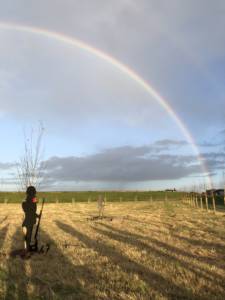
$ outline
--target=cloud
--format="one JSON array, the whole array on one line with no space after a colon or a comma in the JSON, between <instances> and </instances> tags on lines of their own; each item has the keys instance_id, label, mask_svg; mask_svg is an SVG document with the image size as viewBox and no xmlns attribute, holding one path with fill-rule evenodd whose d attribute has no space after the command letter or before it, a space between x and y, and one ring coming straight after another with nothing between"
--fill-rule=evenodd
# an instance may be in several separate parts
<instances>
[{"instance_id":1,"label":"cloud","mask_svg":"<svg viewBox=\"0 0 225 300\"><path fill-rule=\"evenodd\" d=\"M209 152L207 153L203 153L202 156L205 162L206 162L207 168L211 171L225 170L225 152Z\"/></svg>"},{"instance_id":2,"label":"cloud","mask_svg":"<svg viewBox=\"0 0 225 300\"><path fill-rule=\"evenodd\" d=\"M224 137L225 135L225 129L222 129L219 133L220 135Z\"/></svg>"},{"instance_id":3,"label":"cloud","mask_svg":"<svg viewBox=\"0 0 225 300\"><path fill-rule=\"evenodd\" d=\"M194 156L182 156L167 154L151 154L155 151L154 146L135 147L129 146L107 149L99 153L80 157L71 156L69 157L52 157L48 160L44 162L45 168L45 173L46 177L56 181L81 181L122 182L139 182L153 180L169 180L178 179L201 172L200 167Z\"/></svg>"},{"instance_id":4,"label":"cloud","mask_svg":"<svg viewBox=\"0 0 225 300\"><path fill-rule=\"evenodd\" d=\"M167 150L171 148L178 148L186 146L190 145L189 144L187 141L181 140L174 140L168 139L165 139L157 141L154 143L154 147L159 149L156 150Z\"/></svg>"},{"instance_id":5,"label":"cloud","mask_svg":"<svg viewBox=\"0 0 225 300\"><path fill-rule=\"evenodd\" d=\"M19 164L15 163L6 163L0 162L0 170L9 170L17 166Z\"/></svg>"},{"instance_id":6,"label":"cloud","mask_svg":"<svg viewBox=\"0 0 225 300\"><path fill-rule=\"evenodd\" d=\"M224 142L209 142L205 141L203 142L198 144L198 146L205 148L209 148L221 146L224 146Z\"/></svg>"},{"instance_id":7,"label":"cloud","mask_svg":"<svg viewBox=\"0 0 225 300\"><path fill-rule=\"evenodd\" d=\"M173 180L177 180L187 177L192 178L199 178L203 176L201 167L199 162L194 155L183 154L179 154L174 151L171 155L171 146L176 148L188 146L187 142L180 140L159 140L152 144L137 147L133 146L128 146L109 148L97 153L84 156L52 157L43 163L45 167L44 177L48 180L46 184L54 185L60 182L86 183L97 182L103 185L111 184L118 185L132 183L135 185L139 182ZM220 152L206 152L201 154L202 159L206 165L210 176L214 176L221 170L225 170L225 152Z\"/></svg>"},{"instance_id":8,"label":"cloud","mask_svg":"<svg viewBox=\"0 0 225 300\"><path fill-rule=\"evenodd\" d=\"M117 71L113 67L89 54L61 43L39 36L9 31L0 30L0 105L0 117L9 123L16 122L1 130L8 133L10 126L12 134L11 140L16 140L16 146L12 145L11 149L18 149L16 129L24 122L43 120L50 134L48 148L52 155L59 155L48 160L49 167L48 172L55 178L95 180L115 180L119 177L123 181L145 180L157 178L168 178L170 169L172 178L182 178L196 173L192 156L186 152L183 156L181 152L186 149L185 141L176 141L172 138L180 138L180 132L162 108L136 83ZM85 42L108 53L137 71L163 95L178 115L205 151L223 146L208 140L208 135L224 127L225 114L224 63L225 43L224 34L225 20L224 16L225 2L221 0L212 1L208 0L174 0L170 1L132 0L110 1L97 0L69 1L48 0L32 1L1 1L0 20L44 28L81 39ZM210 169L222 168L222 158L204 155ZM89 153L103 147L106 140L109 148L94 155L78 156L73 151L81 145L80 153L88 149ZM154 145L137 147L133 145L151 142L160 138L165 138ZM115 146L134 143L129 147L117 147ZM96 171L89 171L88 162ZM57 141L54 145L51 141L56 137ZM91 143L87 146L87 139ZM56 153L57 149L63 150Z\"/></svg>"},{"instance_id":9,"label":"cloud","mask_svg":"<svg viewBox=\"0 0 225 300\"><path fill-rule=\"evenodd\" d=\"M78 38L114 56L135 69L169 99L169 102L195 133L206 132L210 126L208 121L209 117L212 124L224 124L224 90L222 78L217 66L224 56L225 46L223 29L225 25L223 14L225 6L224 1L199 0L197 4L195 0L183 1L176 0L170 1L154 1L144 0L102 1L98 0L77 2L48 0L29 3L23 0L18 5L11 1L2 2L2 9L0 13L0 20L12 21L61 32ZM119 119L125 116L129 124L136 124L144 119L145 125L150 117L154 119L157 114L151 104L148 108L143 109L144 105L137 105L144 96L140 94L135 94L131 83L127 85L123 81L120 88L116 89L119 85L120 79L116 82L117 74L107 76L106 67L99 62L95 64L89 60L88 56L80 56L79 51L69 49L65 45L61 45L39 37L34 38L30 35L22 35L18 33L4 32L1 48L1 55L7 68L17 66L18 78L25 78L29 87L21 88L21 83L11 81L16 89L15 93L2 93L1 98L12 107L15 106L20 115L29 117L29 100L33 99L34 107L39 115L44 115L43 106L49 115L53 114L52 119L56 118L56 112L71 116L71 112L77 111L75 122L90 119L91 113L98 117L99 107L104 107L103 113L110 117L110 112ZM216 102L220 109L212 114ZM128 109L131 98L135 104ZM50 110L53 105L55 114ZM201 60L200 66L195 64ZM108 107L104 106L106 99ZM204 100L204 114L202 104ZM14 58L10 61L9 56Z\"/></svg>"},{"instance_id":10,"label":"cloud","mask_svg":"<svg viewBox=\"0 0 225 300\"><path fill-rule=\"evenodd\" d=\"M91 186L96 189L109 188L116 189L128 186L133 188L140 183L163 181L181 180L184 178L204 178L200 164L195 155L178 153L180 148L185 148L190 145L182 140L174 140L166 139L160 140L153 143L140 146L125 146L108 148L91 154L79 156L67 156L61 157L57 156L53 156L42 162L41 173L43 180L41 186L45 189L73 189L73 187L80 189L87 189ZM207 166L210 176L216 176L217 173L225 169L225 152L216 151L202 153L201 156L203 161ZM10 171L16 164L10 163L0 163L0 169ZM8 180L3 182L8 185L15 185L14 173L8 173ZM10 181L11 176L13 180Z\"/></svg>"}]
</instances>

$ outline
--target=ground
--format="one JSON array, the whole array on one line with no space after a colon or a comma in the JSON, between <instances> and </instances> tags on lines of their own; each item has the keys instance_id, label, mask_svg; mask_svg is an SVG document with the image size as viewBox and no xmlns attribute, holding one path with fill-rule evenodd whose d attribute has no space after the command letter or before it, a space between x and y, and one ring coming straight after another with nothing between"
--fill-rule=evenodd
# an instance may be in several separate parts
<instances>
[{"instance_id":1,"label":"ground","mask_svg":"<svg viewBox=\"0 0 225 300\"><path fill-rule=\"evenodd\" d=\"M46 204L44 209L40 235L41 243L49 242L52 246L47 254L34 254L30 260L23 260L19 257L13 258L9 256L10 251L21 248L23 243L21 229L22 217L21 206L17 204L0 204L0 299L82 299L86 300L93 299L111 300L122 299L126 300L157 299L225 299L225 215L222 211L215 214L191 207L178 201L156 201L152 202L129 202L107 203L105 212L105 216L112 217L101 220L91 218L97 214L97 203L55 204Z\"/></svg>"}]
</instances>

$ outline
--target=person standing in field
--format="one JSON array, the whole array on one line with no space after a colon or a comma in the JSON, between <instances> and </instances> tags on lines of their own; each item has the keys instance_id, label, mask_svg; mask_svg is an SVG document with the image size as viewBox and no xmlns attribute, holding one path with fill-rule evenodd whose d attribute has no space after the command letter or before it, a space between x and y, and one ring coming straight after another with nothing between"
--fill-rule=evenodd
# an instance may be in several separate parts
<instances>
[{"instance_id":1,"label":"person standing in field","mask_svg":"<svg viewBox=\"0 0 225 300\"><path fill-rule=\"evenodd\" d=\"M36 219L40 216L36 213L37 209L36 190L34 186L29 186L27 189L26 194L26 198L22 203L22 208L24 212L25 216L25 217L22 224L22 228L24 236L24 251L23 255L26 257L30 257L29 250L30 252L30 247L32 236L33 227L36 223Z\"/></svg>"},{"instance_id":2,"label":"person standing in field","mask_svg":"<svg viewBox=\"0 0 225 300\"><path fill-rule=\"evenodd\" d=\"M102 195L99 195L98 198L97 203L99 215L100 218L104 217L103 216L104 209L105 205L105 201Z\"/></svg>"}]
</instances>

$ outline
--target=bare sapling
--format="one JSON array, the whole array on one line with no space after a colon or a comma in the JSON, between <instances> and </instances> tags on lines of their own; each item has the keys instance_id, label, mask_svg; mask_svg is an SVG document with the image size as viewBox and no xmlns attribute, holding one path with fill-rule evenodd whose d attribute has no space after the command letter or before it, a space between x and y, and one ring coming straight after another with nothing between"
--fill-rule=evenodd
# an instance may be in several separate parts
<instances>
[{"instance_id":1,"label":"bare sapling","mask_svg":"<svg viewBox=\"0 0 225 300\"><path fill-rule=\"evenodd\" d=\"M205 204L207 212L208 212L209 208L208 203L208 199L207 188L205 183L203 183L205 198Z\"/></svg>"},{"instance_id":2,"label":"bare sapling","mask_svg":"<svg viewBox=\"0 0 225 300\"><path fill-rule=\"evenodd\" d=\"M192 188L193 192L192 194L193 196L193 207L197 207L196 194L196 186L194 183Z\"/></svg>"},{"instance_id":3,"label":"bare sapling","mask_svg":"<svg viewBox=\"0 0 225 300\"><path fill-rule=\"evenodd\" d=\"M98 198L97 203L99 218L103 218L104 211L105 205L105 200L103 196L101 195L99 195Z\"/></svg>"},{"instance_id":4,"label":"bare sapling","mask_svg":"<svg viewBox=\"0 0 225 300\"><path fill-rule=\"evenodd\" d=\"M36 133L32 128L29 138L24 131L24 154L20 159L17 165L17 172L19 180L19 185L22 190L26 190L28 186L34 185L36 188L40 186L42 179L42 174L41 174L43 166L42 161L43 152L42 147L42 141L44 132L44 128L41 122L40 122Z\"/></svg>"}]
</instances>

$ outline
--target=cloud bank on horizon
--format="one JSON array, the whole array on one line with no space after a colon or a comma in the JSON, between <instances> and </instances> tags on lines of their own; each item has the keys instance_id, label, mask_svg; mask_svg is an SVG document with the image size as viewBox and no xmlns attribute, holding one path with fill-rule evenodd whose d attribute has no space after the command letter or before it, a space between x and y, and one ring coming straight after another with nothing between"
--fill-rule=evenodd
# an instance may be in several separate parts
<instances>
[{"instance_id":1,"label":"cloud bank on horizon","mask_svg":"<svg viewBox=\"0 0 225 300\"><path fill-rule=\"evenodd\" d=\"M0 137L4 142L0 152L0 177L2 177L2 188L15 188L15 180L12 169L23 151L23 127L29 128L42 119L46 128L45 142L45 156L48 178L46 188L117 188L154 188L191 185L195 181L204 181L204 177L200 170L199 163L177 126L166 113L141 87L106 63L89 54L55 41L39 36L0 29ZM136 1L132 0L112 1L95 0L91 1L30 1L18 0L1 1L0 22L18 23L23 25L44 28L77 38L105 52L134 69L158 90L174 109L187 126L198 144L204 160L214 181L218 181L224 170L225 124L225 98L224 75L225 56L224 21L225 4L223 0L177 1Z\"/></svg>"}]
</instances>

